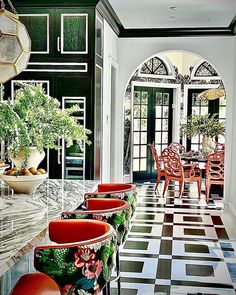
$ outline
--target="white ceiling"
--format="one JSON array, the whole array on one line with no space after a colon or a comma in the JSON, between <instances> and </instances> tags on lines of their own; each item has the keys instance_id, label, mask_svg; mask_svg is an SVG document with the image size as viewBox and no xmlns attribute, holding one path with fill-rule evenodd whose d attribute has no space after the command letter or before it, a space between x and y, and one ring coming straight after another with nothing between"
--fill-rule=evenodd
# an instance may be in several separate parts
<instances>
[{"instance_id":1,"label":"white ceiling","mask_svg":"<svg viewBox=\"0 0 236 295\"><path fill-rule=\"evenodd\" d=\"M110 3L115 11L121 22L125 28L188 28L211 27L228 27L233 18L236 13L236 0L109 0Z\"/></svg>"}]
</instances>

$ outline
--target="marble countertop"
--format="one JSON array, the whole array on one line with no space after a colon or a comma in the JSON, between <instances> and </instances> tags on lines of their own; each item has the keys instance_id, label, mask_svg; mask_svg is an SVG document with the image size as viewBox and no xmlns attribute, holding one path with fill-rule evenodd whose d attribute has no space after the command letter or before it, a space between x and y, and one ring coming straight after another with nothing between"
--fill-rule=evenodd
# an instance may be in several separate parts
<instances>
[{"instance_id":1,"label":"marble countertop","mask_svg":"<svg viewBox=\"0 0 236 295\"><path fill-rule=\"evenodd\" d=\"M47 232L47 227L50 220L60 218L60 212L74 210L83 202L83 195L85 192L94 191L99 181L62 180L46 180L33 194L13 194L13 191L0 179L0 266L0 277L7 271L27 253L43 239Z\"/></svg>"}]
</instances>

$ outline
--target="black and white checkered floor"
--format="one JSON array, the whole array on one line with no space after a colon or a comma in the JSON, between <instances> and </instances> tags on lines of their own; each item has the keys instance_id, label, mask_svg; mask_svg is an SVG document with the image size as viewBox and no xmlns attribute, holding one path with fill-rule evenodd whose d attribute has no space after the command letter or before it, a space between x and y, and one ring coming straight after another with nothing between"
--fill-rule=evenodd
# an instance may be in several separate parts
<instances>
[{"instance_id":1,"label":"black and white checkered floor","mask_svg":"<svg viewBox=\"0 0 236 295\"><path fill-rule=\"evenodd\" d=\"M236 284L236 242L230 239L222 222L223 204L219 197L213 194L208 205L205 201L204 195L198 201L197 193L193 186L186 187L183 197L179 200L178 191L178 185L169 187L168 196L164 198L158 194L154 194L154 184L143 184L138 187L138 201L135 213L132 219L130 232L126 241L120 251L121 271L121 295L188 294L201 294L228 295L235 294ZM116 283L112 283L111 295L117 294ZM164 184L161 184L161 191Z\"/></svg>"}]
</instances>

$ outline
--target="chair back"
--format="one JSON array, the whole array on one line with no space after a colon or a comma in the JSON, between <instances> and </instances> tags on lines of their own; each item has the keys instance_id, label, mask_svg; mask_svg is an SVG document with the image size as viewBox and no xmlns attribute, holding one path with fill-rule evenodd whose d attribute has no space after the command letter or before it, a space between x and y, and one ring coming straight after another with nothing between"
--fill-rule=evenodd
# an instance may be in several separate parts
<instances>
[{"instance_id":1,"label":"chair back","mask_svg":"<svg viewBox=\"0 0 236 295\"><path fill-rule=\"evenodd\" d=\"M98 187L96 192L89 192L84 194L84 199L85 201L90 198L108 198L121 199L127 202L130 206L131 210L131 217L132 217L135 210L136 205L137 201L137 197L136 186L133 184L113 183L101 183L103 184L98 184Z\"/></svg>"},{"instance_id":2,"label":"chair back","mask_svg":"<svg viewBox=\"0 0 236 295\"><path fill-rule=\"evenodd\" d=\"M219 181L223 182L224 180L224 153L220 152L215 152L207 156L206 171L206 179L208 180Z\"/></svg>"},{"instance_id":3,"label":"chair back","mask_svg":"<svg viewBox=\"0 0 236 295\"><path fill-rule=\"evenodd\" d=\"M54 220L49 223L49 234L50 240L55 243L44 245L40 245L35 248L34 253L34 265L36 270L50 276L59 286L63 294L86 294L97 295L101 293L103 288L107 285L110 280L113 267L115 262L116 244L117 239L115 230L110 224L96 220L82 220ZM23 293L26 294L34 294L32 293ZM42 294L50 294L46 292Z\"/></svg>"},{"instance_id":4,"label":"chair back","mask_svg":"<svg viewBox=\"0 0 236 295\"><path fill-rule=\"evenodd\" d=\"M167 147L170 148L175 152L179 154L184 153L186 152L184 151L186 151L184 146L177 142L173 142Z\"/></svg>"},{"instance_id":5,"label":"chair back","mask_svg":"<svg viewBox=\"0 0 236 295\"><path fill-rule=\"evenodd\" d=\"M217 142L215 142L215 147L214 151L217 152L217 151L220 152L224 152L225 150L225 144Z\"/></svg>"},{"instance_id":6,"label":"chair back","mask_svg":"<svg viewBox=\"0 0 236 295\"><path fill-rule=\"evenodd\" d=\"M78 210L71 212L62 212L61 217L63 219L87 219L100 220L105 222L111 224L116 231L117 235L117 242L119 246L124 243L126 239L128 232L130 224L131 214L131 209L129 204L125 201L120 199L98 198L88 198L86 201L86 210L82 210L78 211Z\"/></svg>"},{"instance_id":7,"label":"chair back","mask_svg":"<svg viewBox=\"0 0 236 295\"><path fill-rule=\"evenodd\" d=\"M181 160L180 155L174 151L170 148L167 148L163 150L161 155L164 166L165 171L167 176L179 177L179 178L183 177L183 166Z\"/></svg>"},{"instance_id":8,"label":"chair back","mask_svg":"<svg viewBox=\"0 0 236 295\"><path fill-rule=\"evenodd\" d=\"M150 143L147 145L150 147L154 161L155 161L157 171L158 173L161 169L161 162L162 162L160 158L158 157L156 149L154 145Z\"/></svg>"}]
</instances>

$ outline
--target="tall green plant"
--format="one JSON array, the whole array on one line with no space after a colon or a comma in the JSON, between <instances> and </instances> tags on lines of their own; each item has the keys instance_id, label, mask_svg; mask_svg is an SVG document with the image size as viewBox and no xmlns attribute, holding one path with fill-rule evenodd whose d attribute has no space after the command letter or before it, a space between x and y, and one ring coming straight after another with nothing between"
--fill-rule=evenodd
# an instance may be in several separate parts
<instances>
[{"instance_id":1,"label":"tall green plant","mask_svg":"<svg viewBox=\"0 0 236 295\"><path fill-rule=\"evenodd\" d=\"M34 146L41 152L46 148L53 149L57 149L58 139L65 139L67 147L71 146L75 140L82 150L83 146L83 142L90 144L90 142L87 135L92 132L80 125L75 117L73 117L73 113L79 111L79 106L74 106L64 110L60 109L60 104L58 100L47 95L41 84L33 84L19 83L20 88L16 91L13 103L9 100L0 103L0 120L4 123L0 131L0 140L6 142L7 146L7 151L15 156L22 148L25 153L25 161L27 161L29 154L29 147Z\"/></svg>"},{"instance_id":2,"label":"tall green plant","mask_svg":"<svg viewBox=\"0 0 236 295\"><path fill-rule=\"evenodd\" d=\"M224 123L219 121L217 117L218 113L211 116L208 114L205 115L192 115L187 118L187 123L182 125L181 127L181 131L183 135L185 135L189 138L191 138L195 136L200 134L201 135L213 138L219 135L225 135L225 127Z\"/></svg>"}]
</instances>

